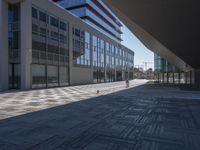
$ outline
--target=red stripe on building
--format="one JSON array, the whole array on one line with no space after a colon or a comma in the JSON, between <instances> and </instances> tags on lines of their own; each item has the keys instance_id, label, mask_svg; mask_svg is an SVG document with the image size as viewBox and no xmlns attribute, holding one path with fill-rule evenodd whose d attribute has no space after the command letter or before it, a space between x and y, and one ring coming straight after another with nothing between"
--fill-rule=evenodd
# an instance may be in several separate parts
<instances>
[{"instance_id":1,"label":"red stripe on building","mask_svg":"<svg viewBox=\"0 0 200 150\"><path fill-rule=\"evenodd\" d=\"M108 30L103 26L93 19L91 17L87 16L84 16L80 18L83 19L87 19L103 30L111 35L121 41L122 41L122 39L118 37L114 34Z\"/></svg>"},{"instance_id":2,"label":"red stripe on building","mask_svg":"<svg viewBox=\"0 0 200 150\"><path fill-rule=\"evenodd\" d=\"M116 27L110 22L105 18L97 11L91 6L88 4L83 4L81 5L74 6L72 7L66 8L67 10L71 10L85 7L95 14L97 16L107 23L108 24L117 32L120 34L122 34L122 32L120 30L116 29Z\"/></svg>"},{"instance_id":3,"label":"red stripe on building","mask_svg":"<svg viewBox=\"0 0 200 150\"><path fill-rule=\"evenodd\" d=\"M102 7L102 4L97 1L99 0L91 0L92 2L96 4L99 8L103 10L104 12L105 13L116 23L120 26L122 26L122 24L121 23L117 21L116 17L111 14L103 5Z\"/></svg>"}]
</instances>

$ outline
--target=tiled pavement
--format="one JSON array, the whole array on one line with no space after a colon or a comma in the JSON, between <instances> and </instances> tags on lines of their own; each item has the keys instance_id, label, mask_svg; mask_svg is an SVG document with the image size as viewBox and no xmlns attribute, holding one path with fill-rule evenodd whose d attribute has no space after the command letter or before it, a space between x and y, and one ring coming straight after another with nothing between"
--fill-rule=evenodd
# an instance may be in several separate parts
<instances>
[{"instance_id":1,"label":"tiled pavement","mask_svg":"<svg viewBox=\"0 0 200 150\"><path fill-rule=\"evenodd\" d=\"M0 97L6 104L4 108L0 105L3 111L0 110L0 114L5 118L7 112L3 108L12 109L14 113L22 107L24 112L39 109L38 106L43 106L44 109L47 106L52 108L0 120L0 150L78 150L200 150L200 92L190 91L181 91L176 88L172 88L147 85L133 88L125 89L123 83L113 83L113 85L109 84L92 85L44 90L22 92L7 94L1 94ZM71 89L72 95L77 95L70 98L65 90L66 90ZM96 89L100 89L102 95L97 97L96 93ZM134 81L130 85L142 84L142 82ZM18 105L20 100L25 102L26 98L29 102ZM77 89L78 94L72 93ZM83 100L81 96L88 99ZM67 99L64 106L64 99ZM115 91L114 94L110 92ZM58 107L51 107L56 105Z\"/></svg>"},{"instance_id":2,"label":"tiled pavement","mask_svg":"<svg viewBox=\"0 0 200 150\"><path fill-rule=\"evenodd\" d=\"M24 114L30 112L46 109L48 108L57 106L71 103L87 99L100 96L114 92L115 92L126 89L125 84L124 82L115 82L113 83L95 84L76 86L57 88L39 90L23 91L12 91L5 93L0 93L0 119L4 119L10 117L19 115ZM141 85L147 82L147 80L133 80L131 81L130 82L130 88L140 85ZM97 94L97 90L101 91L99 92L101 93Z\"/></svg>"}]
</instances>

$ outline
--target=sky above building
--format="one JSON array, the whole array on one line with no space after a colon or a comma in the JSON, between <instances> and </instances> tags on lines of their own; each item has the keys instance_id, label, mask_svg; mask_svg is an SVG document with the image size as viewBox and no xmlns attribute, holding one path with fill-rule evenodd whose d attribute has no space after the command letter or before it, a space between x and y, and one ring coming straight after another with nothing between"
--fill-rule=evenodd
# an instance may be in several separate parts
<instances>
[{"instance_id":1,"label":"sky above building","mask_svg":"<svg viewBox=\"0 0 200 150\"><path fill-rule=\"evenodd\" d=\"M135 67L141 66L142 67L145 69L145 65L144 62L148 62L148 63L147 67L149 68L153 68L154 70L154 63L153 65L154 59L154 53L145 47L135 35L124 25L123 24L122 30L123 34L122 35L122 40L123 38L122 44L124 45L135 52ZM150 62L152 63L149 63Z\"/></svg>"}]
</instances>

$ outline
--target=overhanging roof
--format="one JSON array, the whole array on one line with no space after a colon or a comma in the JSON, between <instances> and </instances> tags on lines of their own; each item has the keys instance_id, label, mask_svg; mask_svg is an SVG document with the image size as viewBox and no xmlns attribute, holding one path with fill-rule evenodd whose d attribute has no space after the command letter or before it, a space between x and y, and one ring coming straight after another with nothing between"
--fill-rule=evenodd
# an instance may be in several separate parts
<instances>
[{"instance_id":1,"label":"overhanging roof","mask_svg":"<svg viewBox=\"0 0 200 150\"><path fill-rule=\"evenodd\" d=\"M180 68L186 70L190 70L191 68L200 69L200 56L198 52L199 51L200 21L200 17L199 0L103 0L116 14L129 29L143 42L146 47L163 57Z\"/></svg>"}]
</instances>

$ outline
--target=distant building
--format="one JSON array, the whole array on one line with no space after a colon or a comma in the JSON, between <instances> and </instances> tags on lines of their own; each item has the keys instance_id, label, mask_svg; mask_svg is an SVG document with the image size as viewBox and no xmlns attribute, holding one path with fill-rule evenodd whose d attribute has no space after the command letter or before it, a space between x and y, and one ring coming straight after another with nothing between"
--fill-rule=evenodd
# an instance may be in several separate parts
<instances>
[{"instance_id":1,"label":"distant building","mask_svg":"<svg viewBox=\"0 0 200 150\"><path fill-rule=\"evenodd\" d=\"M172 83L176 84L183 83L187 83L187 84L191 83L191 79L190 76L192 75L184 73L183 71L179 69L175 66L170 63L165 59L156 54L154 54L154 64L155 74L155 78L158 82L165 83Z\"/></svg>"}]
</instances>

